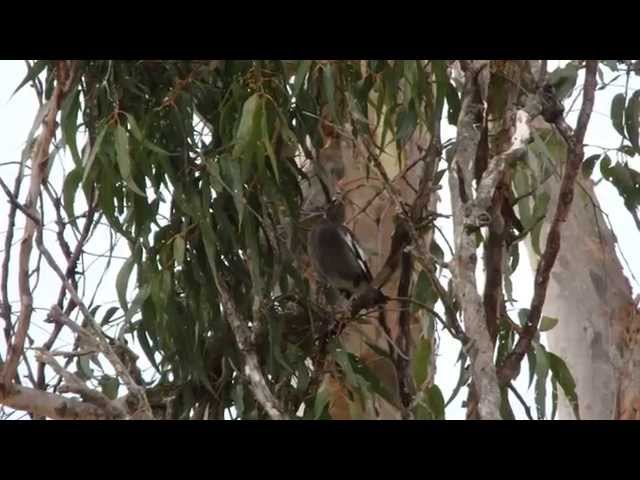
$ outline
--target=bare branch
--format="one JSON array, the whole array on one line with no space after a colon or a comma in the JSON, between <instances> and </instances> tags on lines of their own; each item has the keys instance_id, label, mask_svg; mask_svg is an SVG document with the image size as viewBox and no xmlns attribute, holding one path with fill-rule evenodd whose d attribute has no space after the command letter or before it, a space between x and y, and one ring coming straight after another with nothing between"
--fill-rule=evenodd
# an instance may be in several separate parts
<instances>
[{"instance_id":1,"label":"bare branch","mask_svg":"<svg viewBox=\"0 0 640 480\"><path fill-rule=\"evenodd\" d=\"M30 182L30 186L25 205L27 211L34 210L41 191L42 185L46 179L49 162L49 148L56 129L56 116L63 100L71 85L73 74L72 69L75 64L59 61L56 68L56 85L46 114L45 125L36 143ZM8 348L8 357L2 373L2 383L5 389L9 389L16 374L17 366L24 349L24 344L30 323L33 304L33 300L29 284L28 271L34 235L39 224L32 216L28 214L19 253L19 264L18 285L21 302L21 308L16 333L11 344Z\"/></svg>"}]
</instances>

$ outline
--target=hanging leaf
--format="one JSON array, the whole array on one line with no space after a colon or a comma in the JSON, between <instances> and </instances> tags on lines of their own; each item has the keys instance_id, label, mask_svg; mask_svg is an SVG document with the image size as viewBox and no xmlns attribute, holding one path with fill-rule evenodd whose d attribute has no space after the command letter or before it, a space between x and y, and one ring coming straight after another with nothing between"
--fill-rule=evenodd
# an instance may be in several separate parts
<instances>
[{"instance_id":1,"label":"hanging leaf","mask_svg":"<svg viewBox=\"0 0 640 480\"><path fill-rule=\"evenodd\" d=\"M101 326L105 326L109 323L111 319L118 310L120 308L113 306L115 307L110 307L105 313L100 323Z\"/></svg>"},{"instance_id":2,"label":"hanging leaf","mask_svg":"<svg viewBox=\"0 0 640 480\"><path fill-rule=\"evenodd\" d=\"M76 198L76 193L82 180L84 169L82 166L78 166L66 175L63 185L63 206L70 223L76 230L78 229L75 217L74 206Z\"/></svg>"},{"instance_id":3,"label":"hanging leaf","mask_svg":"<svg viewBox=\"0 0 640 480\"><path fill-rule=\"evenodd\" d=\"M329 396L329 390L323 387L325 386L321 386L316 395L314 405L314 419L319 419L323 414L329 402L330 397Z\"/></svg>"},{"instance_id":4,"label":"hanging leaf","mask_svg":"<svg viewBox=\"0 0 640 480\"><path fill-rule=\"evenodd\" d=\"M135 265L135 255L131 255L131 256L127 258L121 268L116 277L116 291L119 302L122 309L127 313L128 307L126 296L128 283L132 270Z\"/></svg>"},{"instance_id":5,"label":"hanging leaf","mask_svg":"<svg viewBox=\"0 0 640 480\"><path fill-rule=\"evenodd\" d=\"M433 384L428 390L426 394L427 401L430 409L433 415L434 420L445 420L445 405L444 398L440 389L437 385Z\"/></svg>"},{"instance_id":6,"label":"hanging leaf","mask_svg":"<svg viewBox=\"0 0 640 480\"><path fill-rule=\"evenodd\" d=\"M185 243L184 239L181 234L174 238L173 243L173 251L174 259L178 267L182 267L184 262L185 248Z\"/></svg>"},{"instance_id":7,"label":"hanging leaf","mask_svg":"<svg viewBox=\"0 0 640 480\"><path fill-rule=\"evenodd\" d=\"M107 375L103 375L99 380L99 384L101 388L102 393L112 400L116 400L119 386L119 382L117 378Z\"/></svg>"},{"instance_id":8,"label":"hanging leaf","mask_svg":"<svg viewBox=\"0 0 640 480\"><path fill-rule=\"evenodd\" d=\"M530 309L526 308L523 308L518 310L518 318L521 326L525 326L527 324L530 313Z\"/></svg>"},{"instance_id":9,"label":"hanging leaf","mask_svg":"<svg viewBox=\"0 0 640 480\"><path fill-rule=\"evenodd\" d=\"M133 191L139 195L145 197L145 193L136 185L132 177L131 164L131 159L129 149L129 141L127 133L122 125L118 125L115 131L116 153L116 158L121 176L125 179L128 187Z\"/></svg>"},{"instance_id":10,"label":"hanging leaf","mask_svg":"<svg viewBox=\"0 0 640 480\"><path fill-rule=\"evenodd\" d=\"M100 149L102 143L104 138L107 131L107 126L105 122L98 128L98 132L95 143L92 147L90 151L86 162L84 166L84 172L82 180L83 185L85 183L90 173L92 173L93 165L97 154Z\"/></svg>"},{"instance_id":11,"label":"hanging leaf","mask_svg":"<svg viewBox=\"0 0 640 480\"><path fill-rule=\"evenodd\" d=\"M551 420L555 420L557 412L558 402L558 394L557 381L553 375L552 375L551 379L552 389L552 410L550 418Z\"/></svg>"},{"instance_id":12,"label":"hanging leaf","mask_svg":"<svg viewBox=\"0 0 640 480\"><path fill-rule=\"evenodd\" d=\"M544 419L546 414L546 384L549 371L549 363L546 351L542 345L535 343L536 367L536 374L535 397L536 408L538 419Z\"/></svg>"},{"instance_id":13,"label":"hanging leaf","mask_svg":"<svg viewBox=\"0 0 640 480\"><path fill-rule=\"evenodd\" d=\"M625 95L622 93L618 93L613 99L611 105L611 110L610 115L613 126L615 129L621 136L626 138L625 136L623 124L624 124L623 118L624 114L625 102Z\"/></svg>"},{"instance_id":14,"label":"hanging leaf","mask_svg":"<svg viewBox=\"0 0 640 480\"><path fill-rule=\"evenodd\" d=\"M402 144L408 140L415 130L418 121L417 114L411 102L408 107L399 111L396 116L396 138L398 142Z\"/></svg>"},{"instance_id":15,"label":"hanging leaf","mask_svg":"<svg viewBox=\"0 0 640 480\"><path fill-rule=\"evenodd\" d=\"M76 166L80 165L81 161L77 146L76 136L78 127L77 122L78 114L80 106L80 91L76 90L75 92L65 98L61 107L60 117L61 119L61 129L64 141L72 155L73 160Z\"/></svg>"},{"instance_id":16,"label":"hanging leaf","mask_svg":"<svg viewBox=\"0 0 640 480\"><path fill-rule=\"evenodd\" d=\"M588 157L583 161L582 166L582 173L585 178L590 178L595 167L596 162L604 155L599 154L595 154Z\"/></svg>"},{"instance_id":17,"label":"hanging leaf","mask_svg":"<svg viewBox=\"0 0 640 480\"><path fill-rule=\"evenodd\" d=\"M576 85L578 74L578 65L572 62L571 62L566 65L555 70L549 75L549 83L554 87L556 94L559 99L562 99L570 95Z\"/></svg>"},{"instance_id":18,"label":"hanging leaf","mask_svg":"<svg viewBox=\"0 0 640 480\"><path fill-rule=\"evenodd\" d=\"M256 134L260 126L260 116L263 105L263 99L259 93L255 93L245 101L243 106L239 125L235 137L235 143L232 154L234 158L238 158L242 156L251 157L257 142Z\"/></svg>"},{"instance_id":19,"label":"hanging leaf","mask_svg":"<svg viewBox=\"0 0 640 480\"><path fill-rule=\"evenodd\" d=\"M535 197L536 198L532 215L534 224L531 230L531 240L532 246L537 255L541 255L540 237L542 228L542 219L546 216L548 204L550 199L549 193L543 191Z\"/></svg>"},{"instance_id":20,"label":"hanging leaf","mask_svg":"<svg viewBox=\"0 0 640 480\"><path fill-rule=\"evenodd\" d=\"M458 361L460 365L458 380L449 398L445 403L445 407L449 405L457 396L463 386L467 385L471 377L470 371L467 367L466 361L467 357L462 348L458 357Z\"/></svg>"},{"instance_id":21,"label":"hanging leaf","mask_svg":"<svg viewBox=\"0 0 640 480\"><path fill-rule=\"evenodd\" d=\"M627 105L624 118L627 135L631 144L637 153L640 154L639 133L640 135L640 90L636 90L630 98Z\"/></svg>"},{"instance_id":22,"label":"hanging leaf","mask_svg":"<svg viewBox=\"0 0 640 480\"><path fill-rule=\"evenodd\" d=\"M571 373L563 360L559 357L551 352L547 352L548 364L553 376L561 387L574 412L576 419L580 419L578 398L575 381Z\"/></svg>"},{"instance_id":23,"label":"hanging leaf","mask_svg":"<svg viewBox=\"0 0 640 480\"><path fill-rule=\"evenodd\" d=\"M338 123L337 110L336 106L335 91L335 84L334 80L333 67L331 64L323 65L323 82L324 91L331 116L333 122Z\"/></svg>"},{"instance_id":24,"label":"hanging leaf","mask_svg":"<svg viewBox=\"0 0 640 480\"><path fill-rule=\"evenodd\" d=\"M412 360L413 366L413 374L416 385L420 388L424 383L427 380L430 366L432 347L432 340L421 337L419 341Z\"/></svg>"},{"instance_id":25,"label":"hanging leaf","mask_svg":"<svg viewBox=\"0 0 640 480\"><path fill-rule=\"evenodd\" d=\"M47 66L47 60L36 60L34 64L30 66L26 76L20 83L14 91L11 96L11 98L25 85L30 82L34 80Z\"/></svg>"},{"instance_id":26,"label":"hanging leaf","mask_svg":"<svg viewBox=\"0 0 640 480\"><path fill-rule=\"evenodd\" d=\"M90 360L88 355L81 355L77 357L76 364L77 371L76 374L80 379L86 381L92 379L94 375L94 373L90 365Z\"/></svg>"},{"instance_id":27,"label":"hanging leaf","mask_svg":"<svg viewBox=\"0 0 640 480\"><path fill-rule=\"evenodd\" d=\"M545 316L542 316L539 327L538 331L543 332L548 331L554 328L557 324L559 320L557 318Z\"/></svg>"}]
</instances>

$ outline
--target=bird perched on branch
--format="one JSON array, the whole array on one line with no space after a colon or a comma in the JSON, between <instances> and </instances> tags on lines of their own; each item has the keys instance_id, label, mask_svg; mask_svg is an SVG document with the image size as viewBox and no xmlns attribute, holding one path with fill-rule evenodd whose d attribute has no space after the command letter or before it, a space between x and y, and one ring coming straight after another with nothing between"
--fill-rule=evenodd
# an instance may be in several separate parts
<instances>
[{"instance_id":1,"label":"bird perched on branch","mask_svg":"<svg viewBox=\"0 0 640 480\"><path fill-rule=\"evenodd\" d=\"M345 217L345 207L341 194L337 194L325 208L322 219L314 226L309 234L309 253L312 264L318 275L329 285L341 292L348 299L354 296L354 304L358 306L357 310L385 303L386 297L380 290L372 285L373 278L366 262L365 256L352 231L343 224Z\"/></svg>"}]
</instances>

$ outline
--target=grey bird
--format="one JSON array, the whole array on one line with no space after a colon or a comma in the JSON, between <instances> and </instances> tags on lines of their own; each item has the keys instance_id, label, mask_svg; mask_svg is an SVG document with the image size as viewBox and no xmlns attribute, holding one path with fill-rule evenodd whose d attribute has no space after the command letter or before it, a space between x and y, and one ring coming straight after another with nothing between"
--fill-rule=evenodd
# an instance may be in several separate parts
<instances>
[{"instance_id":1,"label":"grey bird","mask_svg":"<svg viewBox=\"0 0 640 480\"><path fill-rule=\"evenodd\" d=\"M354 296L360 309L384 303L387 299L383 293L372 285L373 278L365 259L365 255L358 243L352 231L343 224L345 217L345 207L341 197L336 195L325 208L322 219L312 228L308 238L309 254L314 269L324 282L341 292L348 299Z\"/></svg>"}]
</instances>

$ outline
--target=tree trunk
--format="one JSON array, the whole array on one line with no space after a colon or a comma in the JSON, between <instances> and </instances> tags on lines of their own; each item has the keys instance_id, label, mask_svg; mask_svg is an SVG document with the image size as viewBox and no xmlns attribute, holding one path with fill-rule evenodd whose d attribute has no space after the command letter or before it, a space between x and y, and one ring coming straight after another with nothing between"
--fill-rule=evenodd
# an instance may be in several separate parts
<instances>
[{"instance_id":1,"label":"tree trunk","mask_svg":"<svg viewBox=\"0 0 640 480\"><path fill-rule=\"evenodd\" d=\"M605 222L591 180L581 176L572 208L562 231L560 252L551 274L543 315L559 319L557 326L547 333L549 349L565 360L576 382L581 419L640 418L640 317L633 301L631 288L615 251L615 238ZM556 168L561 171L566 154L563 143L541 120L537 125L542 138L550 137L547 146L556 162ZM548 211L555 210L560 176L558 170L541 186L550 196ZM574 414L566 399L559 395L559 419L574 419ZM550 216L546 215L541 234L541 245L545 240ZM534 270L538 260L528 239L529 255ZM538 165L530 165L540 172L542 157L538 156Z\"/></svg>"}]
</instances>

